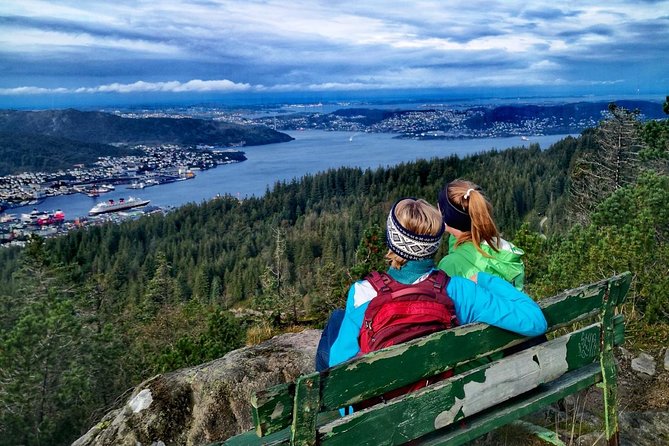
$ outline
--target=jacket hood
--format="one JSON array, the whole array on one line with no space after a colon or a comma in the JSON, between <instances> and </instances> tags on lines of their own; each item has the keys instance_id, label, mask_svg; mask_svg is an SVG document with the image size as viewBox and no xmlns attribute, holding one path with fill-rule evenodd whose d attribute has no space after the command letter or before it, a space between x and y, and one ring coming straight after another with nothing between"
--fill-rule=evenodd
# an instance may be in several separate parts
<instances>
[{"instance_id":1,"label":"jacket hood","mask_svg":"<svg viewBox=\"0 0 669 446\"><path fill-rule=\"evenodd\" d=\"M450 235L449 240L449 255L454 254L453 260L465 265L467 264L474 269L491 273L503 278L510 282L516 282L519 276L524 276L524 266L521 258L524 254L524 251L504 239L500 239L500 246L499 251L495 251L486 243L481 244L481 249L491 257L483 256L471 242L466 242L455 248L456 238Z\"/></svg>"}]
</instances>

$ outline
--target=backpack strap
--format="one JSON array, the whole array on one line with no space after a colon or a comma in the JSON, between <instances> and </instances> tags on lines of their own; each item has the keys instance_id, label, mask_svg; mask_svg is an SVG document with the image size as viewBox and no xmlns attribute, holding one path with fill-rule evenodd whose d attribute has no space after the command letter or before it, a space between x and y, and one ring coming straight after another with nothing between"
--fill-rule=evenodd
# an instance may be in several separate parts
<instances>
[{"instance_id":1,"label":"backpack strap","mask_svg":"<svg viewBox=\"0 0 669 446\"><path fill-rule=\"evenodd\" d=\"M381 273L377 271L372 271L367 275L366 279L372 286L376 290L378 294L390 292L391 290L390 285L393 279L385 273Z\"/></svg>"},{"instance_id":2,"label":"backpack strap","mask_svg":"<svg viewBox=\"0 0 669 446\"><path fill-rule=\"evenodd\" d=\"M393 292L395 288L391 285L397 282L385 272L371 271L365 278L379 294L384 293ZM438 293L446 287L449 281L449 277L443 270L433 270L429 275L426 280L433 284L434 291Z\"/></svg>"},{"instance_id":3,"label":"backpack strap","mask_svg":"<svg viewBox=\"0 0 669 446\"><path fill-rule=\"evenodd\" d=\"M433 270L428 278L433 284L434 288L438 291L444 290L448 283L450 278L444 271L440 270Z\"/></svg>"},{"instance_id":4,"label":"backpack strap","mask_svg":"<svg viewBox=\"0 0 669 446\"><path fill-rule=\"evenodd\" d=\"M448 276L442 271L438 270L436 271L431 271L429 275L423 280L419 282L411 284L407 284L392 290L391 299L400 298L408 295L421 294L426 296L430 296L436 300L443 291L445 294L445 287L448 282Z\"/></svg>"}]
</instances>

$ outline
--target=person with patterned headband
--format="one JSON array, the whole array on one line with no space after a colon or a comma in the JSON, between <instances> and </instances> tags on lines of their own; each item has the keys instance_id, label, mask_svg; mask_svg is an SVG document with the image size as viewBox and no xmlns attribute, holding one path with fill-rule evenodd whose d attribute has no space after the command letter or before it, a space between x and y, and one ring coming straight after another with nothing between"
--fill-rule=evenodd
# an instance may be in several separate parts
<instances>
[{"instance_id":1,"label":"person with patterned headband","mask_svg":"<svg viewBox=\"0 0 669 446\"><path fill-rule=\"evenodd\" d=\"M356 282L349 289L345 310L336 310L330 318L324 330L317 350L316 369L320 371L372 350L385 347L395 342L376 344L375 334L367 334L374 324L373 319L389 305L387 297L392 294L411 299L412 293L419 294L419 289L429 289L433 285L424 286L429 280L439 292L439 300L446 308L443 314L454 312L453 324L445 323L443 329L453 325L482 322L527 336L538 336L546 331L546 321L540 308L530 297L513 287L509 282L482 271L470 278L450 277L435 268L433 257L439 246L444 227L440 211L422 199L402 198L393 205L387 219L386 240L389 249L386 257L390 264L386 273L372 273L364 280ZM403 308L410 313L412 306L396 304ZM384 305L374 305L375 299ZM389 316L386 320L396 319Z\"/></svg>"}]
</instances>

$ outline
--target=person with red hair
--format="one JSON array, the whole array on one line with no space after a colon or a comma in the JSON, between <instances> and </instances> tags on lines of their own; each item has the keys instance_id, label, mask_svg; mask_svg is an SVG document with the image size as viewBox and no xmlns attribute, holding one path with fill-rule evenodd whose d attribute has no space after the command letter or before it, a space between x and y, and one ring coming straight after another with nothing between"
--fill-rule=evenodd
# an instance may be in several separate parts
<instances>
[{"instance_id":1,"label":"person with red hair","mask_svg":"<svg viewBox=\"0 0 669 446\"><path fill-rule=\"evenodd\" d=\"M445 227L445 231L449 233L449 253L439 262L438 267L452 277L473 277L479 272L486 272L502 278L513 284L515 288L522 291L524 284L525 271L521 256L525 253L520 249L501 237L492 216L493 212L492 205L478 185L466 180L457 179L448 183L440 192L438 198L438 205Z\"/></svg>"}]
</instances>

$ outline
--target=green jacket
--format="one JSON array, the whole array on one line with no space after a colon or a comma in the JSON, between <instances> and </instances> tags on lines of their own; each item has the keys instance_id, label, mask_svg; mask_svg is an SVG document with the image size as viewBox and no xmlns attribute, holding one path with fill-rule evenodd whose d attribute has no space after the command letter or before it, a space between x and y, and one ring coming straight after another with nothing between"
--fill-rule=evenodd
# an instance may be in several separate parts
<instances>
[{"instance_id":1,"label":"green jacket","mask_svg":"<svg viewBox=\"0 0 669 446\"><path fill-rule=\"evenodd\" d=\"M450 235L449 240L449 253L438 263L438 268L444 271L450 276L464 277L468 278L481 271L493 274L504 279L513 284L515 288L522 291L524 284L524 267L521 257L525 252L502 238L499 252L495 252L486 242L482 243L481 248L492 257L485 257L477 250L472 242L465 242L455 248L456 237Z\"/></svg>"}]
</instances>

